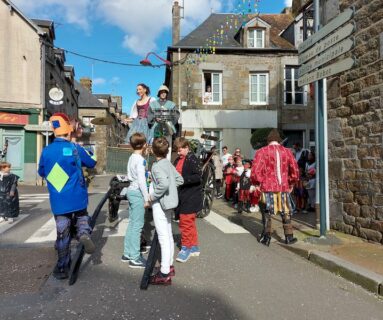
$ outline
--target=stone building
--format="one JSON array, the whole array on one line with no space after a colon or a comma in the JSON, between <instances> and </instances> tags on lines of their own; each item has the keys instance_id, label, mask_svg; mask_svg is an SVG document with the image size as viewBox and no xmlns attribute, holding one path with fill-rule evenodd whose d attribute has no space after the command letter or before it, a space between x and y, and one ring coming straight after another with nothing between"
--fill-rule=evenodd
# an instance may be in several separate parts
<instances>
[{"instance_id":1,"label":"stone building","mask_svg":"<svg viewBox=\"0 0 383 320\"><path fill-rule=\"evenodd\" d=\"M57 52L53 47L55 35L53 22L44 20L32 20L25 16L10 0L0 0L0 150L8 143L8 148L5 160L11 163L13 172L20 176L22 182L35 184L40 180L37 173L37 167L40 154L46 140L42 133L42 124L53 112L60 111L68 113L72 118L77 118L77 94L73 87L74 70L65 66L65 57L62 52ZM49 92L53 87L62 91L64 96L63 100L57 101L57 105L52 105Z\"/></svg>"},{"instance_id":2,"label":"stone building","mask_svg":"<svg viewBox=\"0 0 383 320\"><path fill-rule=\"evenodd\" d=\"M168 48L168 58L174 65L166 73L166 81L171 91L171 98L182 108L182 131L193 131L197 139L203 132L217 137L232 150L236 147L240 147L246 157L252 157L253 153L250 143L250 138L254 129L266 127L277 127L283 130L291 143L299 140L306 148L314 139L314 123L313 110L308 87L298 88L297 83L298 55L294 42L288 34L284 37L283 32L295 21L289 11L279 14L245 15L242 22L242 16L231 14L212 14L197 28L180 41L179 36L180 8L176 0L173 6L173 45ZM221 26L231 24L222 32L223 36L217 35L217 30L221 30ZM213 46L210 39L217 39ZM209 47L209 52L204 51Z\"/></svg>"},{"instance_id":3,"label":"stone building","mask_svg":"<svg viewBox=\"0 0 383 320\"><path fill-rule=\"evenodd\" d=\"M328 131L330 216L331 228L338 230L373 241L383 243L383 94L383 2L379 0L320 0L320 19L324 26L345 9L354 6L355 12L353 19L356 26L353 36L355 40L355 47L344 55L338 58L338 60L353 56L358 63L351 69L328 79L327 84L328 119ZM301 1L294 1L293 7L297 8L301 5Z\"/></svg>"},{"instance_id":4,"label":"stone building","mask_svg":"<svg viewBox=\"0 0 383 320\"><path fill-rule=\"evenodd\" d=\"M100 174L106 171L107 163L107 153L108 147L116 147L124 142L127 131L127 126L123 121L126 115L122 114L122 97L115 97L108 94L92 94L92 81L88 78L81 78L80 83L75 81L76 89L80 92L79 99L79 118L84 127L83 137L78 140L85 148L90 150L97 155L96 173ZM95 117L106 123L98 125L91 122Z\"/></svg>"}]
</instances>

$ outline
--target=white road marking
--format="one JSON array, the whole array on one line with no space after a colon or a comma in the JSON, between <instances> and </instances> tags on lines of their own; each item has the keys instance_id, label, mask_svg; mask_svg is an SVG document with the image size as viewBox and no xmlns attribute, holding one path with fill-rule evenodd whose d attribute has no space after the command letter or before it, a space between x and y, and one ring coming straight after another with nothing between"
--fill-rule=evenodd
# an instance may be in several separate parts
<instances>
[{"instance_id":1,"label":"white road marking","mask_svg":"<svg viewBox=\"0 0 383 320\"><path fill-rule=\"evenodd\" d=\"M55 241L57 236L56 230L56 226L54 217L52 217L30 237L24 242L27 243L39 243L44 242Z\"/></svg>"},{"instance_id":2,"label":"white road marking","mask_svg":"<svg viewBox=\"0 0 383 320\"><path fill-rule=\"evenodd\" d=\"M21 199L20 198L19 203L40 203L46 201L43 199Z\"/></svg>"},{"instance_id":3,"label":"white road marking","mask_svg":"<svg viewBox=\"0 0 383 320\"><path fill-rule=\"evenodd\" d=\"M114 227L107 227L105 228L103 233L103 237L123 237L125 236L128 225L128 211L126 210L121 210L121 208L118 212L119 214L119 218L117 222Z\"/></svg>"},{"instance_id":4,"label":"white road marking","mask_svg":"<svg viewBox=\"0 0 383 320\"><path fill-rule=\"evenodd\" d=\"M0 234L4 233L4 232L18 224L21 221L29 215L30 214L21 214L16 218L15 219L13 223L10 223L6 221L1 223L0 224Z\"/></svg>"},{"instance_id":5,"label":"white road marking","mask_svg":"<svg viewBox=\"0 0 383 320\"><path fill-rule=\"evenodd\" d=\"M212 211L210 211L209 215L203 219L206 221L217 228L224 233L231 234L240 234L249 233L249 231L238 225L229 221L229 220Z\"/></svg>"}]
</instances>

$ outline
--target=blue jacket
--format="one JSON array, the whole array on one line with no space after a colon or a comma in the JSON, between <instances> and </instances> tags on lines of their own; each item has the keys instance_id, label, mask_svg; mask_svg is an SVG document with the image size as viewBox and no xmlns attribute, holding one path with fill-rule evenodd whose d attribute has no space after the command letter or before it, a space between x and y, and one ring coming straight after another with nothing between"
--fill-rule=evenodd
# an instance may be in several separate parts
<instances>
[{"instance_id":1,"label":"blue jacket","mask_svg":"<svg viewBox=\"0 0 383 320\"><path fill-rule=\"evenodd\" d=\"M58 215L86 209L88 204L88 196L86 183L82 171L82 166L92 168L96 165L96 161L92 157L87 151L79 145L61 138L56 138L53 143L43 149L40 159L38 174L47 180L50 199L51 208L54 215Z\"/></svg>"}]
</instances>

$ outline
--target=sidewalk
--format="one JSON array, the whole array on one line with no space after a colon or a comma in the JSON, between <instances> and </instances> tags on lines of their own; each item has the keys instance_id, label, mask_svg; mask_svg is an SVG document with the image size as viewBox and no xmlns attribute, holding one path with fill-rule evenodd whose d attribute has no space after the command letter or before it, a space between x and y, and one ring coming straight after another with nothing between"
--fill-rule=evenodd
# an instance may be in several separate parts
<instances>
[{"instance_id":1,"label":"sidewalk","mask_svg":"<svg viewBox=\"0 0 383 320\"><path fill-rule=\"evenodd\" d=\"M298 238L298 243L291 245L284 245L284 237L283 228L280 216L273 216L273 231L271 245L279 245L338 275L343 277L356 284L360 285L366 289L378 295L383 296L383 246L380 244L371 243L360 238L332 230L328 231L325 238L319 238L319 231L315 229L311 226L315 218L306 214L297 214L293 216L294 236ZM262 222L260 212L256 213L248 213L244 212L239 215L234 208L230 206L223 200L219 200L215 199L213 203L213 211L226 217L231 221L242 226L255 236L258 236L262 230Z\"/></svg>"}]
</instances>

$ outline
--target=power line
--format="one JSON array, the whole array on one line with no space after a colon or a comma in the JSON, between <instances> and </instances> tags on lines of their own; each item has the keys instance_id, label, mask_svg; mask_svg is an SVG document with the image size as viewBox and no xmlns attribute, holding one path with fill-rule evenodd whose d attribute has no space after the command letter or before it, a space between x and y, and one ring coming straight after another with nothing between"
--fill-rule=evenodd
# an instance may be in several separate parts
<instances>
[{"instance_id":1,"label":"power line","mask_svg":"<svg viewBox=\"0 0 383 320\"><path fill-rule=\"evenodd\" d=\"M133 64L115 61L107 60L93 57L82 54L66 49L54 46L52 47L55 49L61 50L63 51L70 54L83 58L90 60L111 64L124 66L135 67L146 67L146 66L139 64ZM153 67L159 68L163 66L166 66L166 64L158 64L156 65L150 65Z\"/></svg>"}]
</instances>

